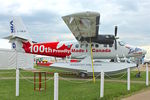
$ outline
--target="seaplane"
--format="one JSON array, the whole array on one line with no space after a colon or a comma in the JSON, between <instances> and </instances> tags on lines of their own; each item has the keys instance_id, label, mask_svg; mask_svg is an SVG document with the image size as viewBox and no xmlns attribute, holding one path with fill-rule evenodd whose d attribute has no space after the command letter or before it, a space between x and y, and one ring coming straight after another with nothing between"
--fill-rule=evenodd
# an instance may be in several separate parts
<instances>
[{"instance_id":1,"label":"seaplane","mask_svg":"<svg viewBox=\"0 0 150 100\"><path fill-rule=\"evenodd\" d=\"M62 17L62 18L70 30L71 32L75 37L77 41L76 42L70 41L50 42L38 43L33 41L22 35L28 33L28 32L21 18L15 17L10 21L10 28L11 34L4 39L9 39L9 40L12 44L12 48L18 52L21 52L33 54L50 56L55 57L59 57L65 59L70 59L70 61L62 62L56 62L50 65L48 65L52 68L63 69L71 71L74 71L78 72L81 77L84 77L90 75L90 73L98 73L102 71L106 72L110 72L122 70L126 69L126 68L138 66L140 64L139 61L140 61L145 58L144 57L147 51L139 47L130 45L122 41L117 36L117 32L118 28L119 27L115 26L114 34L99 34L100 18L100 13L96 12L87 11L85 12L76 13L65 16ZM132 62L127 58L132 58L131 57L138 59L138 64L136 62ZM104 61L99 61L99 59L109 59L111 60L106 62Z\"/></svg>"}]
</instances>

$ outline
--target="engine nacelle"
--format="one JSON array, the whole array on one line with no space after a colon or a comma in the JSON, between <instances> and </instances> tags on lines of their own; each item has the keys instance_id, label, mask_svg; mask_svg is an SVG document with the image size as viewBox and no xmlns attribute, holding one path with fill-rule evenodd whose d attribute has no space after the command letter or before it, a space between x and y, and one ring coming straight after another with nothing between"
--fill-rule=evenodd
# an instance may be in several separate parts
<instances>
[{"instance_id":1,"label":"engine nacelle","mask_svg":"<svg viewBox=\"0 0 150 100\"><path fill-rule=\"evenodd\" d=\"M91 42L95 42L101 44L113 44L115 39L115 36L113 35L98 35L97 37L93 37L91 38ZM79 39L81 42L84 41L90 42L90 38L81 38Z\"/></svg>"}]
</instances>

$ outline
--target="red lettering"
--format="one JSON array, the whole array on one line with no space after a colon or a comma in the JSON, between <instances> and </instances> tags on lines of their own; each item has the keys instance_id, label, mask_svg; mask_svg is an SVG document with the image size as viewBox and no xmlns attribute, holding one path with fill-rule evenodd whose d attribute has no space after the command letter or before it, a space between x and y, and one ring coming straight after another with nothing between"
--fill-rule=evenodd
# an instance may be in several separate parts
<instances>
[{"instance_id":1,"label":"red lettering","mask_svg":"<svg viewBox=\"0 0 150 100\"><path fill-rule=\"evenodd\" d=\"M92 49L92 52L111 52L111 50L109 49Z\"/></svg>"},{"instance_id":2,"label":"red lettering","mask_svg":"<svg viewBox=\"0 0 150 100\"><path fill-rule=\"evenodd\" d=\"M105 53L110 52L112 51L109 49L97 49L93 48L92 51L93 52L107 52ZM87 48L86 50L82 49L72 49L71 52L78 52L76 53L81 52L88 52Z\"/></svg>"},{"instance_id":3,"label":"red lettering","mask_svg":"<svg viewBox=\"0 0 150 100\"><path fill-rule=\"evenodd\" d=\"M81 49L72 49L72 52L85 52L85 50Z\"/></svg>"},{"instance_id":4,"label":"red lettering","mask_svg":"<svg viewBox=\"0 0 150 100\"><path fill-rule=\"evenodd\" d=\"M75 49L72 49L72 52L75 52Z\"/></svg>"}]
</instances>

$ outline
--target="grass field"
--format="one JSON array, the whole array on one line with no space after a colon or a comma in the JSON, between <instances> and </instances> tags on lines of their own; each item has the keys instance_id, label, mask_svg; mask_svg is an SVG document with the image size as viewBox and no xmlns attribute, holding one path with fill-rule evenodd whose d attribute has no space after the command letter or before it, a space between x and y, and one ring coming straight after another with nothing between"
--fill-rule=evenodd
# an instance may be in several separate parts
<instances>
[{"instance_id":1,"label":"grass field","mask_svg":"<svg viewBox=\"0 0 150 100\"><path fill-rule=\"evenodd\" d=\"M127 91L126 87L126 83L122 82L109 82L105 81L105 89L104 98L100 99L99 97L100 93L100 81L101 80L97 79L95 84L91 81L87 82L87 80L79 80L67 81L62 79L60 80L59 81L59 100L114 100L119 99L127 95L130 95L137 91L141 90L145 88L146 88L145 84L137 83L132 83L131 86L131 91ZM54 88L53 80L49 80L47 83L47 89L45 93L45 91L37 92L39 91L34 91L33 86L34 88L33 79L33 73L22 70L20 71L21 73L21 78L24 77L29 77L32 79L20 79L20 96L18 97L15 96L15 70L5 70L1 71L0 72L0 78L5 77L6 79L0 79L0 100L53 100L53 86ZM135 78L135 73L137 72L132 72L131 75L131 80L142 81L146 80L145 79L145 74L146 73L142 72L142 78ZM40 70L49 71L55 72L55 70L47 68L39 68ZM113 76L113 78L116 78L121 76L119 75L115 75L117 76ZM126 74L122 79L122 80L126 80ZM48 78L53 77L53 75L49 75ZM56 72L61 72L63 71L56 70ZM12 79L7 79L8 78L9 78L12 77ZM108 78L106 77L106 79L110 79ZM67 77L66 75L65 78ZM84 83L79 83L82 82Z\"/></svg>"}]
</instances>

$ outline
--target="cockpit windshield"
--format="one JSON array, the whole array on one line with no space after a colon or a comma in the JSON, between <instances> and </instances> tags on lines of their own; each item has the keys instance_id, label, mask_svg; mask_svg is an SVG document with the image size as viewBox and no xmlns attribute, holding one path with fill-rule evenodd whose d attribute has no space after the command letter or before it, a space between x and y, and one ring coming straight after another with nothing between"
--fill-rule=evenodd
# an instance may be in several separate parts
<instances>
[{"instance_id":1,"label":"cockpit windshield","mask_svg":"<svg viewBox=\"0 0 150 100\"><path fill-rule=\"evenodd\" d=\"M118 42L120 46L125 46L127 44L125 42L121 41Z\"/></svg>"}]
</instances>

